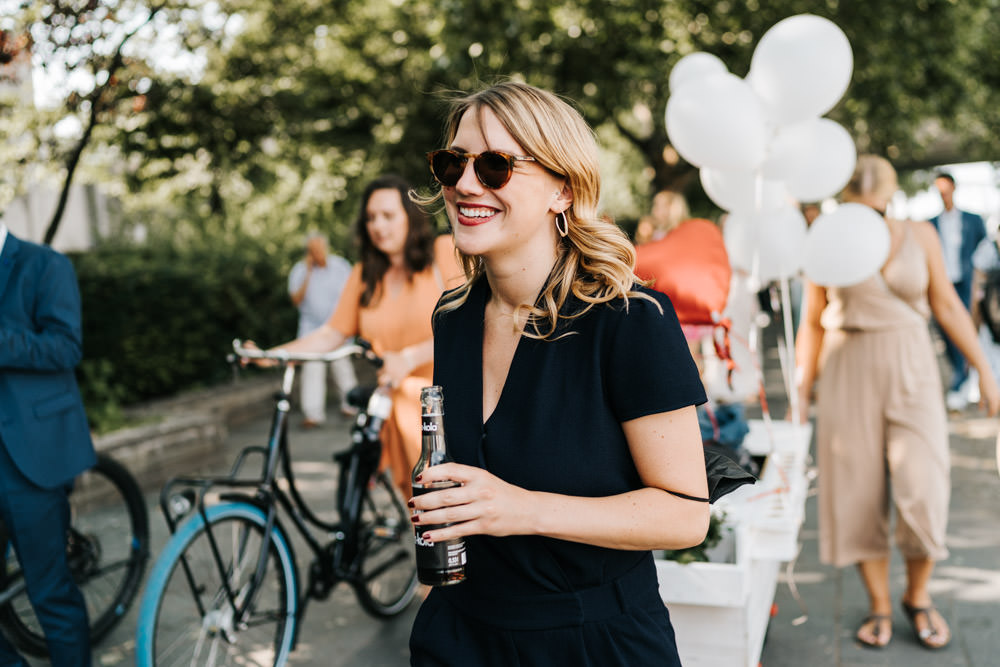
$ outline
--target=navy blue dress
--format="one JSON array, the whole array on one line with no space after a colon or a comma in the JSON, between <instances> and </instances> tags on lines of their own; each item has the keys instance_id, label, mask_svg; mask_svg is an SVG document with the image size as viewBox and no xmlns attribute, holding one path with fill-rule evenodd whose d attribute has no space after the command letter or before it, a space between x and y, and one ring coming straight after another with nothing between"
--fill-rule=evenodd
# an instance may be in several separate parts
<instances>
[{"instance_id":1,"label":"navy blue dress","mask_svg":"<svg viewBox=\"0 0 1000 667\"><path fill-rule=\"evenodd\" d=\"M500 399L488 422L482 422L482 359L483 319L490 288L483 278L474 285L466 303L435 321L435 382L444 388L445 425L450 453L458 463L481 467L524 489L579 496L603 497L643 488L620 423L640 417L703 403L706 395L673 309L666 295L639 287L661 305L635 298L593 307L584 315L562 323L557 340L541 341L521 336ZM651 552L618 550L538 536L466 537L468 560L466 582L432 590L420 608L410 636L411 665L511 666L592 665L679 665L672 626L660 595ZM578 310L581 303L571 298L565 312Z\"/></svg>"}]
</instances>

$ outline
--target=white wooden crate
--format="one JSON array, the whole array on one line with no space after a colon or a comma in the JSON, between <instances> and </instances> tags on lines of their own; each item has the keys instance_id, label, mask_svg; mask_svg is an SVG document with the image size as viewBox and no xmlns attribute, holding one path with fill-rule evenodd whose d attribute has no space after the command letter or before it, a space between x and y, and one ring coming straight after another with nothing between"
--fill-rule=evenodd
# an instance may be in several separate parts
<instances>
[{"instance_id":1,"label":"white wooden crate","mask_svg":"<svg viewBox=\"0 0 1000 667\"><path fill-rule=\"evenodd\" d=\"M682 663L687 667L757 667L769 619L781 563L795 558L808 488L806 467L812 430L809 424L800 425L782 421L751 420L746 444L751 453L767 457L758 484L742 487L718 502L715 507L724 510L735 541L735 560L730 563L694 563L682 565L672 561L657 560L660 593L670 611Z\"/></svg>"},{"instance_id":2,"label":"white wooden crate","mask_svg":"<svg viewBox=\"0 0 1000 667\"><path fill-rule=\"evenodd\" d=\"M733 528L736 541L736 563L692 563L681 565L672 561L656 560L661 594L669 610L682 663L687 667L757 667L774 596L779 565L778 561L754 559L749 556L750 537L746 526L738 526Z\"/></svg>"}]
</instances>

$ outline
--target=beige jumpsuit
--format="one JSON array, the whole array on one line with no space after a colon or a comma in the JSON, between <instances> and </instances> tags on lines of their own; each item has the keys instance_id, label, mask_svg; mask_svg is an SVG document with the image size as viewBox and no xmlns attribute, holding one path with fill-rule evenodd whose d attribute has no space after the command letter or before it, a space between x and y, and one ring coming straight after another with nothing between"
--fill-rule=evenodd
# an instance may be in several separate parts
<instances>
[{"instance_id":1,"label":"beige jumpsuit","mask_svg":"<svg viewBox=\"0 0 1000 667\"><path fill-rule=\"evenodd\" d=\"M889 555L890 504L896 507L895 541L904 558L925 557L942 561L948 554L945 543L950 488L948 434L939 370L927 322L930 312L927 296L929 277L925 255L908 222L896 253L878 274L855 286L827 289L828 304L821 317L824 333L817 390L817 452L819 480L820 560L839 567Z\"/></svg>"}]
</instances>

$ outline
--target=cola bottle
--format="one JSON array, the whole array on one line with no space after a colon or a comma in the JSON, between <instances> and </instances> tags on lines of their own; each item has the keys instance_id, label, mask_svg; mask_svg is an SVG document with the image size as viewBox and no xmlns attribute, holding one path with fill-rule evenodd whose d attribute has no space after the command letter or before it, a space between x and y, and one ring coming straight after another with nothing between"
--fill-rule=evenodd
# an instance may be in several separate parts
<instances>
[{"instance_id":1,"label":"cola bottle","mask_svg":"<svg viewBox=\"0 0 1000 667\"><path fill-rule=\"evenodd\" d=\"M412 484L414 496L439 490L460 486L459 482L447 481L420 483L416 479L426 468L450 461L447 451L443 417L443 391L438 385L421 389L421 408L422 452L412 472ZM452 524L426 525L415 526L415 537L418 577L421 583L434 586L441 586L459 583L465 579L466 550L464 540L460 538L437 542L428 541L422 537L424 532L444 527Z\"/></svg>"}]
</instances>

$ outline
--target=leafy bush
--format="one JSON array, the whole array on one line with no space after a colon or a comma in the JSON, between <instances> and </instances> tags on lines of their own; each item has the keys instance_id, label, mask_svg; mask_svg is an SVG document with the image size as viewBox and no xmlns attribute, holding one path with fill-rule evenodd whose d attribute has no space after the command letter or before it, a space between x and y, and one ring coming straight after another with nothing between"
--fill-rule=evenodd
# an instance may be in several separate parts
<instances>
[{"instance_id":1,"label":"leafy bush","mask_svg":"<svg viewBox=\"0 0 1000 667\"><path fill-rule=\"evenodd\" d=\"M295 336L297 312L287 296L286 284L291 255L280 247L248 238L223 244L202 244L180 250L165 242L140 246L110 245L72 256L80 285L83 312L84 360L78 375L92 421L105 414L114 421L116 404L126 405L216 383L228 376L226 357L234 337L251 338L264 345L275 344Z\"/></svg>"}]
</instances>

